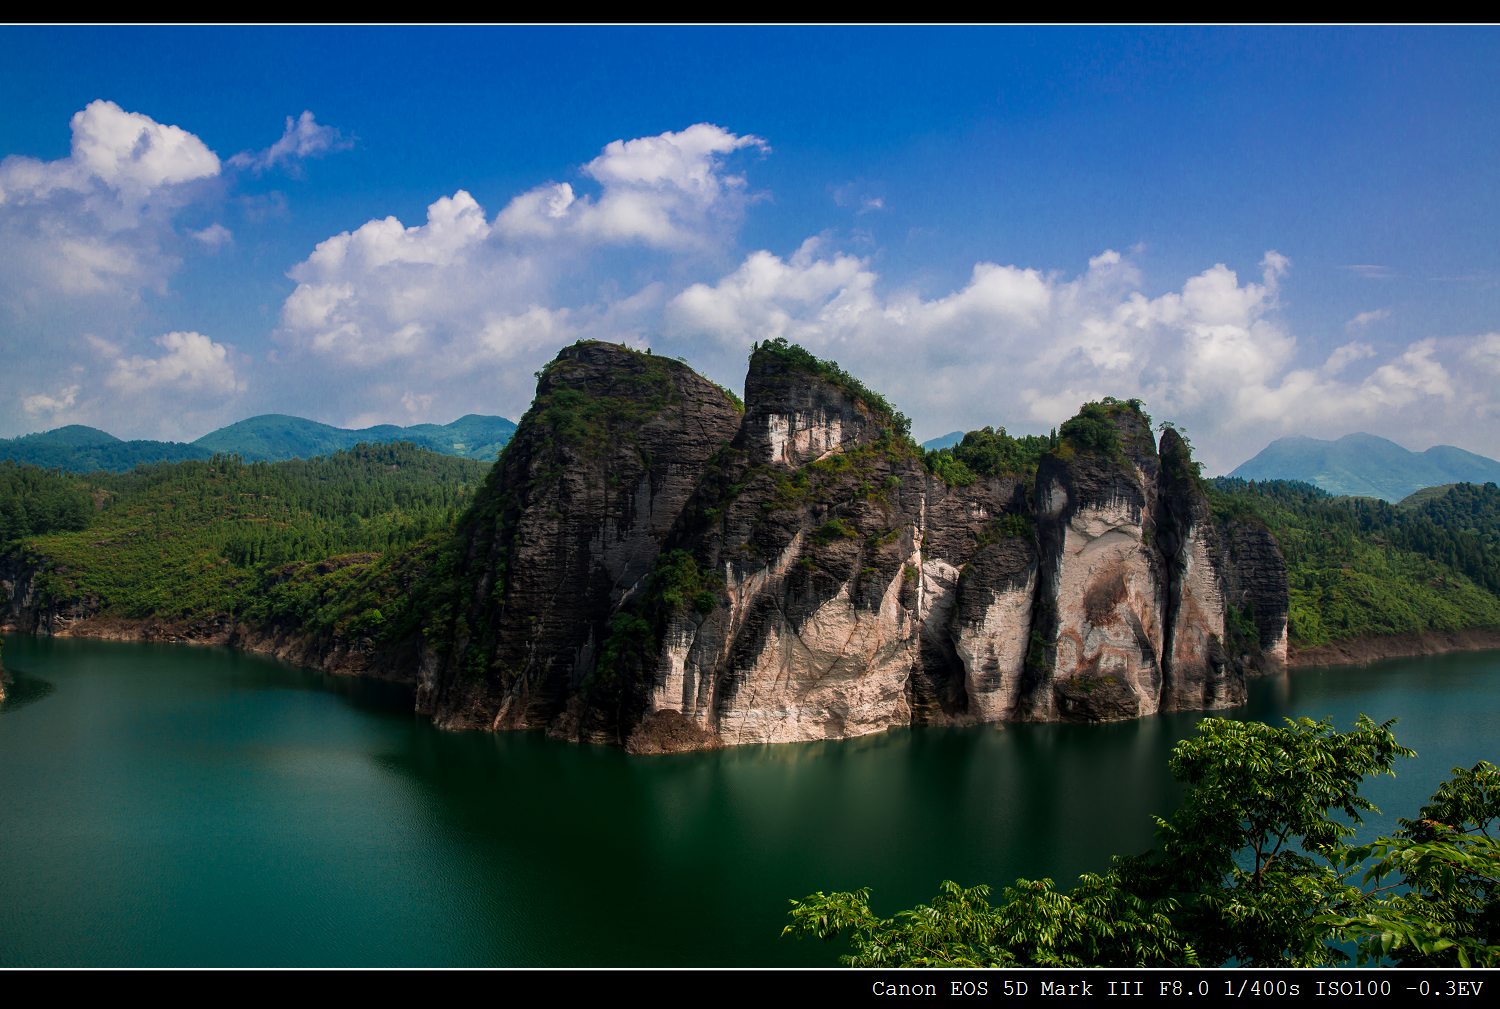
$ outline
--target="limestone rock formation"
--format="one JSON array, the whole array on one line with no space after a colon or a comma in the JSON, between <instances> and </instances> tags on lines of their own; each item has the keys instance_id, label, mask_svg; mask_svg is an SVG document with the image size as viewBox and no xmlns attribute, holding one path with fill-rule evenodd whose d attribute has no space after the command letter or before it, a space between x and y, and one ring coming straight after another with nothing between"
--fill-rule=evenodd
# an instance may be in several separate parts
<instances>
[{"instance_id":1,"label":"limestone rock formation","mask_svg":"<svg viewBox=\"0 0 1500 1009\"><path fill-rule=\"evenodd\" d=\"M740 428L741 411L728 394L681 363L605 343L584 342L564 350L540 375L536 398L459 528L451 559L455 592L448 612L432 616L421 665L417 707L447 727L492 729L548 726L566 711L594 670L616 604L651 571L663 541L712 457Z\"/></svg>"},{"instance_id":2,"label":"limestone rock formation","mask_svg":"<svg viewBox=\"0 0 1500 1009\"><path fill-rule=\"evenodd\" d=\"M1287 594L1281 555L1264 528L1215 522L1184 439L1168 428L1157 445L1138 403L1088 404L1037 463L959 475L930 472L898 412L851 376L782 340L759 345L751 359L743 414L724 392L678 363L595 342L569 348L541 374L537 397L452 545L450 606L430 619L423 644L418 705L444 727L543 728L567 738L618 742L640 752L853 736L919 722L1126 719L1168 710L1230 707L1245 700L1245 673L1276 668L1285 661Z\"/></svg>"},{"instance_id":3,"label":"limestone rock formation","mask_svg":"<svg viewBox=\"0 0 1500 1009\"><path fill-rule=\"evenodd\" d=\"M674 712L725 745L856 736L912 721L911 674L919 662L922 608L922 512L928 475L919 454L899 430L894 413L877 397L791 349L767 346L754 354L746 384L746 420L686 509L668 544L676 563L690 571L697 586L692 597L664 599L678 580L660 579L635 607L654 633L628 669L643 717L634 746L655 747L657 713Z\"/></svg>"}]
</instances>

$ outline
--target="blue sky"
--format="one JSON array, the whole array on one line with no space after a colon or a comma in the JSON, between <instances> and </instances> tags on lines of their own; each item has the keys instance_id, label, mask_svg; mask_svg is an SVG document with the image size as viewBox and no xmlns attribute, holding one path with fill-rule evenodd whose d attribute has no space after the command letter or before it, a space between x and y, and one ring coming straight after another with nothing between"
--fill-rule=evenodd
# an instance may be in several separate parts
<instances>
[{"instance_id":1,"label":"blue sky","mask_svg":"<svg viewBox=\"0 0 1500 1009\"><path fill-rule=\"evenodd\" d=\"M595 28L10 28L0 39L0 436L86 422L126 437L190 438L255 412L290 412L337 424L445 422L470 411L519 417L531 397L534 371L575 338L611 338L679 357L737 389L752 340L785 335L857 373L912 415L918 438L985 424L1044 431L1098 395L1141 396L1155 416L1183 424L1212 470L1229 469L1278 435L1376 431L1417 449L1439 441L1500 455L1500 184L1500 33L1493 29Z\"/></svg>"}]
</instances>

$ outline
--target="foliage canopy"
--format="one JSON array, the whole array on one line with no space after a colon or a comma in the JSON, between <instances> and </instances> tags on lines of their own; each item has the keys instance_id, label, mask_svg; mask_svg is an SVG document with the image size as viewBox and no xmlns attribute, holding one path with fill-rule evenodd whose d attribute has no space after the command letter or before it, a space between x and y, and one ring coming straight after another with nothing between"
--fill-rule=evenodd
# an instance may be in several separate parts
<instances>
[{"instance_id":1,"label":"foliage canopy","mask_svg":"<svg viewBox=\"0 0 1500 1009\"><path fill-rule=\"evenodd\" d=\"M1392 957L1407 965L1500 965L1500 851L1489 833L1500 816L1500 771L1486 762L1455 774L1398 834L1360 847L1346 843L1373 806L1359 790L1371 774L1392 774L1396 760L1414 753L1396 742L1390 726L1361 716L1353 730L1338 732L1329 721L1287 720L1284 726L1205 718L1195 737L1178 743L1169 764L1187 794L1172 816L1158 819L1158 847L1142 855L1116 858L1104 873L1083 875L1072 891L1060 892L1051 879L1018 880L991 904L989 887L944 882L933 901L883 919L870 908L870 890L814 894L792 902L784 935L847 939L852 949L840 962L853 966L1208 966L1233 962L1247 966L1320 966L1343 962L1352 942L1362 963Z\"/></svg>"}]
</instances>

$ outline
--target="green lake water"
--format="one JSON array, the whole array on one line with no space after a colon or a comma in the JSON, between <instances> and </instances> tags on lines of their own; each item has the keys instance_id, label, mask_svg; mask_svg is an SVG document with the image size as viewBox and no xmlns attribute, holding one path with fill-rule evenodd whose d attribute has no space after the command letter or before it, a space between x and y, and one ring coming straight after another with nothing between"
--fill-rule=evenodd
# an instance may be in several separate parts
<instances>
[{"instance_id":1,"label":"green lake water","mask_svg":"<svg viewBox=\"0 0 1500 1009\"><path fill-rule=\"evenodd\" d=\"M788 896L871 885L878 910L892 911L931 897L942 878L1001 885L1021 875L1068 879L1151 844L1151 813L1171 810L1177 795L1165 759L1201 716L1175 715L1110 726L1039 725L902 731L838 743L785 745L653 758L548 741L537 734L441 733L411 714L409 696L398 688L331 677L227 650L7 636L3 656L16 681L0 713L0 965L832 965L837 948L779 938ZM1470 653L1313 671L1253 684L1251 704L1234 717L1331 716L1346 729L1358 713L1399 718L1397 738L1421 754L1366 790L1389 816L1411 815L1452 766L1500 756L1500 653Z\"/></svg>"}]
</instances>

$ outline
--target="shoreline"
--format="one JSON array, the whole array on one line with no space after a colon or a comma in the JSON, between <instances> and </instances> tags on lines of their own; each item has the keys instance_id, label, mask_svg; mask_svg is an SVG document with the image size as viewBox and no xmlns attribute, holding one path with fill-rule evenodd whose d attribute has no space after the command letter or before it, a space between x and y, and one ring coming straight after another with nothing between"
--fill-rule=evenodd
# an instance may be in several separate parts
<instances>
[{"instance_id":1,"label":"shoreline","mask_svg":"<svg viewBox=\"0 0 1500 1009\"><path fill-rule=\"evenodd\" d=\"M390 682L415 683L415 677L405 677L380 668L372 660L372 650L368 641L348 642L337 639L325 641L286 631L252 627L234 622L228 617L212 618L194 623L107 617L88 617L69 622L58 630L25 630L12 621L0 621L0 632L50 637L145 643L160 643L210 647L221 647L267 657L334 676L361 677Z\"/></svg>"},{"instance_id":2,"label":"shoreline","mask_svg":"<svg viewBox=\"0 0 1500 1009\"><path fill-rule=\"evenodd\" d=\"M1287 665L1290 670L1341 665L1367 665L1381 660L1471 651L1500 650L1500 628L1472 628L1454 631L1411 632L1393 635L1369 636L1336 641L1306 649L1293 650L1289 655Z\"/></svg>"},{"instance_id":3,"label":"shoreline","mask_svg":"<svg viewBox=\"0 0 1500 1009\"><path fill-rule=\"evenodd\" d=\"M227 647L274 658L335 675L364 676L387 681L410 682L411 678L372 667L370 642L318 641L291 632L247 627L224 618L195 624L105 617L89 617L69 623L55 632L25 631L13 621L0 621L0 632L41 634L47 636ZM1406 632L1400 634L1352 638L1290 652L1285 666L1289 670L1344 665L1365 665L1388 659L1473 651L1500 650L1500 626L1449 631Z\"/></svg>"}]
</instances>

